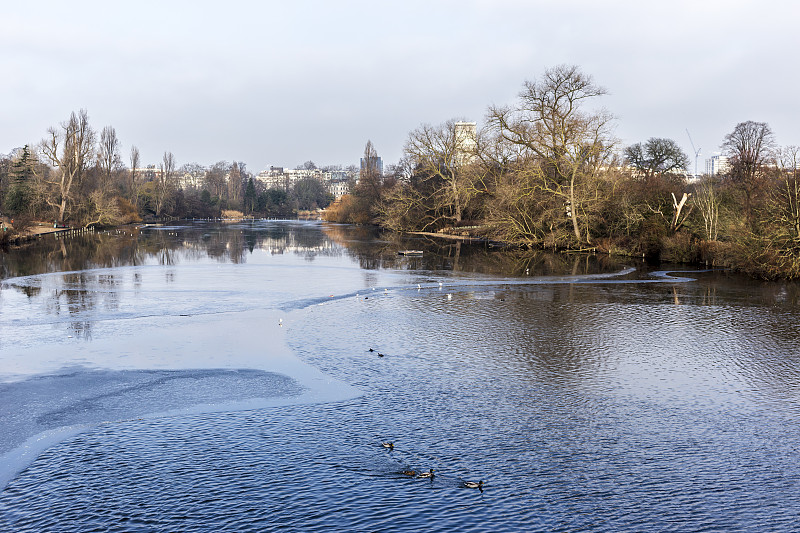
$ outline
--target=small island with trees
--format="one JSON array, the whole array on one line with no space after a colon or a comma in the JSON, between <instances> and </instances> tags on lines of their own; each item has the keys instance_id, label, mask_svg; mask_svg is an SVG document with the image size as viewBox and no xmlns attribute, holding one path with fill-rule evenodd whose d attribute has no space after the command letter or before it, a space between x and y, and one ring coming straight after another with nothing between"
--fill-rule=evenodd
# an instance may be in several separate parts
<instances>
[{"instance_id":1,"label":"small island with trees","mask_svg":"<svg viewBox=\"0 0 800 533\"><path fill-rule=\"evenodd\" d=\"M542 75L524 84L516 103L488 107L484 127L454 119L438 125L425 124L409 133L400 161L383 172L374 146L367 142L359 168L350 168L349 192L334 199L320 179L308 176L287 187L266 187L239 162L219 162L207 169L194 163L177 168L174 154L166 151L158 165L142 166L138 149L132 146L127 164L122 160L120 143L113 127L107 126L98 135L89 124L88 113L83 109L49 130L37 147L25 146L0 159L0 211L3 222L0 241L35 221L74 226L111 226L165 218L206 218L224 216L292 217L302 210L324 210L322 216L330 222L378 225L391 231L428 233L448 238L480 238L522 248L619 254L651 260L722 266L763 278L800 278L800 184L798 180L798 146L779 146L768 124L754 121L739 122L719 143L727 164L702 175L689 172L690 159L673 139L654 137L623 147L614 134L615 117L599 105L606 90L576 66L562 65L547 69ZM199 175L196 186L181 186L179 176Z\"/></svg>"}]
</instances>

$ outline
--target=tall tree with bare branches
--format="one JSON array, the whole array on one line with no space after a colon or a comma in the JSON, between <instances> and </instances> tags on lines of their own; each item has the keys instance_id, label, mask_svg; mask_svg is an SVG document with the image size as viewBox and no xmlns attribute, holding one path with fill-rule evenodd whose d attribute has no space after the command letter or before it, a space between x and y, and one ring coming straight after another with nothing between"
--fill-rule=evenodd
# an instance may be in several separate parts
<instances>
[{"instance_id":1,"label":"tall tree with bare branches","mask_svg":"<svg viewBox=\"0 0 800 533\"><path fill-rule=\"evenodd\" d=\"M139 191L140 187L137 178L137 174L140 164L140 151L135 145L131 147L130 156L130 169L128 177L128 192L130 200L134 206L139 207Z\"/></svg>"},{"instance_id":2,"label":"tall tree with bare branches","mask_svg":"<svg viewBox=\"0 0 800 533\"><path fill-rule=\"evenodd\" d=\"M45 198L48 203L57 209L57 217L59 222L63 222L73 198L74 190L80 185L93 158L95 149L95 133L89 125L89 118L86 110L82 109L77 113L73 112L68 120L62 123L59 128L53 127L49 128L47 137L40 143L40 151L47 161L58 170L54 179L45 182L53 190Z\"/></svg>"},{"instance_id":3,"label":"tall tree with bare branches","mask_svg":"<svg viewBox=\"0 0 800 533\"><path fill-rule=\"evenodd\" d=\"M777 232L785 241L791 242L793 247L800 252L800 147L794 146L785 146L775 151L775 160L779 174L780 174L776 190L773 195L773 206L770 217L775 221L779 228Z\"/></svg>"},{"instance_id":4,"label":"tall tree with bare branches","mask_svg":"<svg viewBox=\"0 0 800 533\"><path fill-rule=\"evenodd\" d=\"M162 216L165 204L169 196L173 189L174 176L176 167L174 155L170 152L165 152L163 156L162 161L159 166L159 171L157 175L155 190L155 213L157 217Z\"/></svg>"},{"instance_id":5,"label":"tall tree with bare branches","mask_svg":"<svg viewBox=\"0 0 800 533\"><path fill-rule=\"evenodd\" d=\"M562 65L547 70L539 80L526 82L516 106L490 107L488 119L498 136L512 147L516 154L514 163L519 199L531 200L531 195L539 197L532 202L541 204L540 199L561 202L561 209L549 210L551 214L559 213L567 219L578 242L590 242L588 203L595 194L591 189L591 182L600 167L610 156L614 141L610 129L613 117L604 110L586 111L585 105L608 92L575 66ZM521 216L527 216L524 206L509 206L512 211L520 211ZM558 224L558 220L550 219L550 225Z\"/></svg>"},{"instance_id":6,"label":"tall tree with bare branches","mask_svg":"<svg viewBox=\"0 0 800 533\"><path fill-rule=\"evenodd\" d=\"M638 176L646 180L653 176L684 171L689 166L689 159L686 154L674 140L663 138L650 138L644 144L638 143L627 147L624 151L625 159L637 172Z\"/></svg>"},{"instance_id":7,"label":"tall tree with bare branches","mask_svg":"<svg viewBox=\"0 0 800 533\"><path fill-rule=\"evenodd\" d=\"M350 221L360 223L373 222L378 213L378 208L382 193L383 183L377 152L372 142L368 140L365 147L358 176L358 181L352 190L355 206L353 210L355 214Z\"/></svg>"},{"instance_id":8,"label":"tall tree with bare branches","mask_svg":"<svg viewBox=\"0 0 800 533\"><path fill-rule=\"evenodd\" d=\"M97 158L101 173L100 172L101 179L100 188L102 192L107 192L112 180L112 174L122 167L122 160L119 152L120 148L120 143L115 130L112 126L105 126L101 132Z\"/></svg>"},{"instance_id":9,"label":"tall tree with bare branches","mask_svg":"<svg viewBox=\"0 0 800 533\"><path fill-rule=\"evenodd\" d=\"M408 201L418 201L425 215L418 221L421 230L448 224L458 225L462 220L471 201L483 187L476 188L474 181L476 174L468 170L477 162L477 142L474 124L450 120L438 126L424 125L410 133L404 148L405 157L412 170L409 184L401 183L393 193L393 201L397 202L402 192L408 193Z\"/></svg>"},{"instance_id":10,"label":"tall tree with bare branches","mask_svg":"<svg viewBox=\"0 0 800 533\"><path fill-rule=\"evenodd\" d=\"M773 132L767 123L761 122L747 121L737 124L732 132L726 136L722 145L722 150L729 156L731 165L730 176L731 180L741 189L744 195L744 205L745 217L752 230L755 222L754 211L754 204L763 191L766 181L765 166L769 159L775 144Z\"/></svg>"},{"instance_id":11,"label":"tall tree with bare branches","mask_svg":"<svg viewBox=\"0 0 800 533\"><path fill-rule=\"evenodd\" d=\"M719 231L719 206L720 202L716 188L716 182L718 178L715 176L705 175L696 186L694 195L695 199L695 203L698 207L704 224L704 233L703 235L706 240L713 241L717 240Z\"/></svg>"}]
</instances>

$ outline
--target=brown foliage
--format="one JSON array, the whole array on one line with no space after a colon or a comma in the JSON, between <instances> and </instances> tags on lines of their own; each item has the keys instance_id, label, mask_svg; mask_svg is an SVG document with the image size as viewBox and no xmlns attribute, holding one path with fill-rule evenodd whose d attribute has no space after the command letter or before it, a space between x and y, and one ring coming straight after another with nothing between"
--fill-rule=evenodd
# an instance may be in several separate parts
<instances>
[{"instance_id":1,"label":"brown foliage","mask_svg":"<svg viewBox=\"0 0 800 533\"><path fill-rule=\"evenodd\" d=\"M344 195L329 206L323 213L323 219L330 222L358 224L369 224L372 220L368 203L362 198L351 195Z\"/></svg>"},{"instance_id":2,"label":"brown foliage","mask_svg":"<svg viewBox=\"0 0 800 533\"><path fill-rule=\"evenodd\" d=\"M663 237L661 244L661 260L669 262L686 263L695 263L700 260L701 254L699 242L687 233L679 232Z\"/></svg>"},{"instance_id":3,"label":"brown foliage","mask_svg":"<svg viewBox=\"0 0 800 533\"><path fill-rule=\"evenodd\" d=\"M128 200L122 197L118 196L114 199L118 213L118 219L120 224L126 224L137 223L142 221L137 208Z\"/></svg>"}]
</instances>

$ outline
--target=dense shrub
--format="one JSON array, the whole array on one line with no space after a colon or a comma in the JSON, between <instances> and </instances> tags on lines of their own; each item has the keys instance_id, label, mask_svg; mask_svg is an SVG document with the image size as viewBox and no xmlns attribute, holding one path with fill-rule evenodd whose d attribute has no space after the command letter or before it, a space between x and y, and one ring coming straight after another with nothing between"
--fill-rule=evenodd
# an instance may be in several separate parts
<instances>
[{"instance_id":1,"label":"dense shrub","mask_svg":"<svg viewBox=\"0 0 800 533\"><path fill-rule=\"evenodd\" d=\"M324 220L340 223L363 224L367 224L372 222L372 218L368 206L361 198L351 195L344 195L328 207L323 214Z\"/></svg>"},{"instance_id":2,"label":"dense shrub","mask_svg":"<svg viewBox=\"0 0 800 533\"><path fill-rule=\"evenodd\" d=\"M694 263L700 261L701 254L697 239L696 241L689 233L681 232L662 238L661 261L687 263Z\"/></svg>"},{"instance_id":3,"label":"dense shrub","mask_svg":"<svg viewBox=\"0 0 800 533\"><path fill-rule=\"evenodd\" d=\"M128 224L137 223L142 221L137 209L132 203L123 197L117 196L115 199L116 205L118 212L118 219L120 224Z\"/></svg>"}]
</instances>

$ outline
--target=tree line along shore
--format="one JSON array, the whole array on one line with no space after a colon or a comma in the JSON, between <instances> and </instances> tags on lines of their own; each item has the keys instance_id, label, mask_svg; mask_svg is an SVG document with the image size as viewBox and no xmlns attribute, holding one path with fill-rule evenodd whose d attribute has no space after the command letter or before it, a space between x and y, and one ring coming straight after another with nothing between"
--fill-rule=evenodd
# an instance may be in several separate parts
<instances>
[{"instance_id":1,"label":"tree line along shore","mask_svg":"<svg viewBox=\"0 0 800 533\"><path fill-rule=\"evenodd\" d=\"M113 127L106 127L98 134L90 127L85 109L48 131L39 146L22 148L0 159L0 209L6 225L12 217L18 229L38 220L83 227L117 225L164 217L217 218L225 211L243 216L288 217L302 210L324 208L323 217L332 222L379 225L389 230L475 237L526 248L611 253L664 261L722 266L770 280L800 278L800 184L798 180L799 147L779 145L767 122L741 121L719 143L728 166L700 176L688 173L689 158L673 139L653 137L625 147L614 136L615 117L599 105L606 90L575 66L559 65L524 83L515 103L488 107L483 127L453 119L438 125L425 124L408 134L401 160L383 172L374 145L367 141L360 167L346 194L334 200L316 178L302 178L291 187L267 188L250 174L242 162L220 162L206 170L198 187L179 187L174 154L166 151L161 162L142 171L137 148L132 146L127 164L122 161L120 144ZM14 232L0 230L0 243Z\"/></svg>"}]
</instances>

